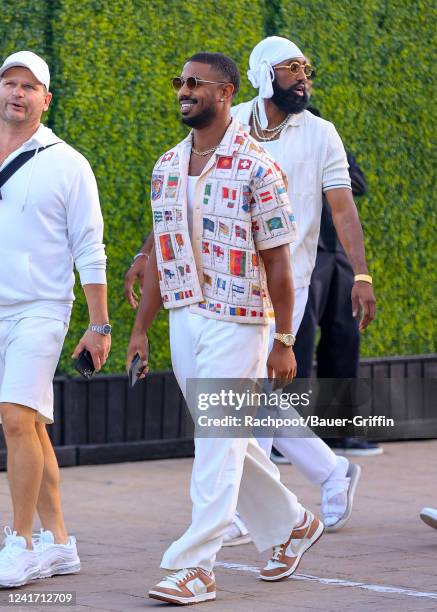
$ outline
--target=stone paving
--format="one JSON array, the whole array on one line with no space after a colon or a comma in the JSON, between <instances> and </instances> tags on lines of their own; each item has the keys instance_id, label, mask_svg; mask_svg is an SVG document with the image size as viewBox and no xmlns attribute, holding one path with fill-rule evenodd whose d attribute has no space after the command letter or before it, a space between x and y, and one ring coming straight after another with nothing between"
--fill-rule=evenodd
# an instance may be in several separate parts
<instances>
[{"instance_id":1,"label":"stone paving","mask_svg":"<svg viewBox=\"0 0 437 612\"><path fill-rule=\"evenodd\" d=\"M256 572L268 555L258 553L253 545L221 549L216 574L218 589L217 600L196 608L217 612L337 611L348 608L352 612L385 612L437 610L437 533L419 520L419 511L424 505L437 506L437 440L384 444L385 454L379 457L359 458L363 473L356 499L355 511L349 524L341 532L325 535L304 557L295 577L278 583L266 583L259 580ZM32 583L19 591L76 591L76 605L66 608L72 611L119 611L174 608L146 598L145 593L162 575L159 565L161 555L167 545L182 533L190 519L190 504L188 493L191 458L145 462L66 468L62 470L64 506L69 530L78 538L83 571L77 576L58 577ZM319 489L311 485L292 466L280 466L284 481L310 509L317 513L320 508ZM0 517L2 525L10 523L11 512L6 474L0 475ZM63 610L61 606L37 606L25 607L8 604L6 598L11 591L2 591L0 606L11 609Z\"/></svg>"}]
</instances>

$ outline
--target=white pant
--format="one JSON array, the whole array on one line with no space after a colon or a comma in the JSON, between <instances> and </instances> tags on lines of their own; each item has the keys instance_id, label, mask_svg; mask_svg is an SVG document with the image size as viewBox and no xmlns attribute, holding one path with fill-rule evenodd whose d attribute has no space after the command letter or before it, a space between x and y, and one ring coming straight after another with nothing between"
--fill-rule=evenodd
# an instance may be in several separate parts
<instances>
[{"instance_id":1,"label":"white pant","mask_svg":"<svg viewBox=\"0 0 437 612\"><path fill-rule=\"evenodd\" d=\"M184 534L170 546L163 556L161 567L172 570L190 567L202 567L209 572L213 567L216 555L221 546L223 536L232 520L237 506L252 535L255 544L260 551L286 541L292 528L303 516L303 509L296 497L280 481L279 471L262 450L254 438L195 438L195 456L191 479L192 523ZM186 379L191 378L258 378L263 376L267 355L269 326L225 322L190 313L189 307L170 310L170 340L173 369L182 391L186 395Z\"/></svg>"},{"instance_id":2,"label":"white pant","mask_svg":"<svg viewBox=\"0 0 437 612\"><path fill-rule=\"evenodd\" d=\"M274 439L270 438L258 438L259 443L269 458L272 449L272 445L298 469L303 473L308 480L314 484L320 485L332 474L337 462L337 458L335 454L325 442L318 437L302 438L295 438L275 437ZM308 287L295 289L292 330L296 336L304 315L308 296ZM273 324L270 329L270 333L269 350L273 345L275 328Z\"/></svg>"}]
</instances>

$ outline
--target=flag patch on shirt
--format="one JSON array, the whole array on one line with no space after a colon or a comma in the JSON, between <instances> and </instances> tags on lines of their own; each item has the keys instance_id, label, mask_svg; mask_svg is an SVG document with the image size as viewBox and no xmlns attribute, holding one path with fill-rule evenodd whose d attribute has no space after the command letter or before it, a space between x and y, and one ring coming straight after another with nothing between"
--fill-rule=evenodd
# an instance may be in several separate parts
<instances>
[{"instance_id":1,"label":"flag patch on shirt","mask_svg":"<svg viewBox=\"0 0 437 612\"><path fill-rule=\"evenodd\" d=\"M214 233L215 229L215 224L213 220L207 217L204 217L203 220L203 226L204 230L206 230L212 233Z\"/></svg>"},{"instance_id":2,"label":"flag patch on shirt","mask_svg":"<svg viewBox=\"0 0 437 612\"><path fill-rule=\"evenodd\" d=\"M246 308L240 307L231 307L230 306L229 311L231 315L240 316L246 316L247 311Z\"/></svg>"},{"instance_id":3,"label":"flag patch on shirt","mask_svg":"<svg viewBox=\"0 0 437 612\"><path fill-rule=\"evenodd\" d=\"M163 157L162 158L162 162L168 162L173 158L174 154L174 152L172 151L165 153Z\"/></svg>"},{"instance_id":4,"label":"flag patch on shirt","mask_svg":"<svg viewBox=\"0 0 437 612\"><path fill-rule=\"evenodd\" d=\"M216 257L221 260L224 258L224 250L220 245L214 244L213 247L213 252Z\"/></svg>"},{"instance_id":5,"label":"flag patch on shirt","mask_svg":"<svg viewBox=\"0 0 437 612\"><path fill-rule=\"evenodd\" d=\"M230 249L229 254L229 265L230 273L235 276L240 276L244 277L246 273L246 253L245 251Z\"/></svg>"},{"instance_id":6,"label":"flag patch on shirt","mask_svg":"<svg viewBox=\"0 0 437 612\"><path fill-rule=\"evenodd\" d=\"M177 249L180 254L182 254L184 246L184 239L182 234L180 233L176 233L175 236L176 243L177 245Z\"/></svg>"},{"instance_id":7,"label":"flag patch on shirt","mask_svg":"<svg viewBox=\"0 0 437 612\"><path fill-rule=\"evenodd\" d=\"M266 203L272 200L273 198L272 194L270 191L266 191L259 194L260 201L263 203Z\"/></svg>"},{"instance_id":8,"label":"flag patch on shirt","mask_svg":"<svg viewBox=\"0 0 437 612\"><path fill-rule=\"evenodd\" d=\"M174 260L175 256L172 243L170 234L163 234L159 236L160 247L163 260L166 261Z\"/></svg>"},{"instance_id":9,"label":"flag patch on shirt","mask_svg":"<svg viewBox=\"0 0 437 612\"><path fill-rule=\"evenodd\" d=\"M230 229L228 225L225 223L221 221L219 221L219 233L226 237L229 237L230 233Z\"/></svg>"},{"instance_id":10,"label":"flag patch on shirt","mask_svg":"<svg viewBox=\"0 0 437 612\"><path fill-rule=\"evenodd\" d=\"M228 170L232 168L233 157L231 156L221 156L218 158L217 165L217 169L226 170Z\"/></svg>"},{"instance_id":11,"label":"flag patch on shirt","mask_svg":"<svg viewBox=\"0 0 437 612\"><path fill-rule=\"evenodd\" d=\"M241 295L245 293L245 287L241 285L238 285L234 283L232 285L232 293L240 294Z\"/></svg>"},{"instance_id":12,"label":"flag patch on shirt","mask_svg":"<svg viewBox=\"0 0 437 612\"><path fill-rule=\"evenodd\" d=\"M204 194L203 204L206 205L208 204L212 193L212 185L211 183L207 183L205 187Z\"/></svg>"},{"instance_id":13,"label":"flag patch on shirt","mask_svg":"<svg viewBox=\"0 0 437 612\"><path fill-rule=\"evenodd\" d=\"M252 161L248 159L240 159L238 166L238 170L249 170L252 164Z\"/></svg>"},{"instance_id":14,"label":"flag patch on shirt","mask_svg":"<svg viewBox=\"0 0 437 612\"><path fill-rule=\"evenodd\" d=\"M226 290L226 280L223 279L219 277L217 277L216 283L218 291L219 290Z\"/></svg>"},{"instance_id":15,"label":"flag patch on shirt","mask_svg":"<svg viewBox=\"0 0 437 612\"><path fill-rule=\"evenodd\" d=\"M153 201L157 200L161 197L162 193L163 185L163 175L157 174L153 174L152 176L151 187L151 197Z\"/></svg>"},{"instance_id":16,"label":"flag patch on shirt","mask_svg":"<svg viewBox=\"0 0 437 612\"><path fill-rule=\"evenodd\" d=\"M267 220L267 224L269 231L272 231L280 229L284 227L282 218L280 217L274 217L272 218Z\"/></svg>"},{"instance_id":17,"label":"flag patch on shirt","mask_svg":"<svg viewBox=\"0 0 437 612\"><path fill-rule=\"evenodd\" d=\"M238 225L235 225L235 236L245 241L247 241L247 230L244 228Z\"/></svg>"},{"instance_id":18,"label":"flag patch on shirt","mask_svg":"<svg viewBox=\"0 0 437 612\"><path fill-rule=\"evenodd\" d=\"M245 212L249 212L251 203L251 195L250 186L248 185L244 185L242 191L242 210Z\"/></svg>"}]
</instances>

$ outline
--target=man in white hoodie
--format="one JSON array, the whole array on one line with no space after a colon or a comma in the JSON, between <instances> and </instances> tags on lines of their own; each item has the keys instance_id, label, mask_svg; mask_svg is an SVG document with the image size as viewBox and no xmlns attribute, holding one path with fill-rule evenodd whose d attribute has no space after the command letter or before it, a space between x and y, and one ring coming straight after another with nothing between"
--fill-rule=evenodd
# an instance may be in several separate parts
<instances>
[{"instance_id":1,"label":"man in white hoodie","mask_svg":"<svg viewBox=\"0 0 437 612\"><path fill-rule=\"evenodd\" d=\"M8 472L14 516L13 529L5 527L6 540L0 554L0 587L20 586L36 578L78 572L80 564L74 537L68 535L64 523L59 490L59 471L55 455L45 425L53 422L53 378L69 322L73 299L73 262L79 273L89 309L90 325L74 351L74 358L85 348L90 352L96 371L104 365L110 349L110 327L108 322L103 224L95 178L86 159L39 122L51 101L49 68L43 59L28 50L10 55L0 68L0 413L8 451ZM39 537L32 541L32 526L36 510L43 524Z\"/></svg>"}]
</instances>

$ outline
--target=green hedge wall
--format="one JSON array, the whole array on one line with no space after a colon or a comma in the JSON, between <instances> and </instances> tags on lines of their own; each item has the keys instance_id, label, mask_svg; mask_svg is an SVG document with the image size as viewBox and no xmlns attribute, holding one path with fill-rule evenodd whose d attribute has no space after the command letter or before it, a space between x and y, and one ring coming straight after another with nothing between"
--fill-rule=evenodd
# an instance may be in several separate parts
<instances>
[{"instance_id":1,"label":"green hedge wall","mask_svg":"<svg viewBox=\"0 0 437 612\"><path fill-rule=\"evenodd\" d=\"M150 173L157 156L184 136L169 78L179 73L186 57L199 50L221 51L230 54L240 66L244 82L237 103L253 95L245 75L250 49L267 33L281 33L300 43L318 69L314 100L326 118L334 120L348 147L356 154L370 181L370 196L359 203L366 233L367 248L379 300L378 320L364 337L363 352L368 355L429 352L435 349L433 312L437 312L435 259L432 242L436 232L436 214L432 190L431 127L431 6L426 2L370 0L366 3L310 0L303 5L283 1L243 0L194 0L184 3L177 0L114 0L110 3L102 0L18 0L1 9L0 26L2 56L22 47L44 54L51 66L54 97L48 121L58 134L87 156L97 176L105 222L105 240L107 245L111 320L114 324L113 350L105 372L121 371L134 314L123 298L124 272L151 226L148 201ZM80 286L76 288L77 299L60 369L71 372L70 353L87 322L87 312ZM153 369L168 369L167 315L163 311L152 331Z\"/></svg>"},{"instance_id":2,"label":"green hedge wall","mask_svg":"<svg viewBox=\"0 0 437 612\"><path fill-rule=\"evenodd\" d=\"M48 59L47 55L50 23L48 16L48 6L46 0L15 0L11 2L2 1L0 5L0 41L1 57L2 61L9 54L22 49L29 49L40 54Z\"/></svg>"},{"instance_id":3,"label":"green hedge wall","mask_svg":"<svg viewBox=\"0 0 437 612\"><path fill-rule=\"evenodd\" d=\"M357 201L365 232L367 253L378 301L377 319L363 335L362 353L367 356L426 353L437 350L435 314L437 310L437 212L435 192L435 156L432 149L432 135L435 131L433 104L436 71L432 50L436 48L435 22L432 3L420 0L394 1L371 0L361 1L308 0L302 4L280 2L269 14L270 22L277 33L288 37L298 43L317 68L313 101L325 117L335 123L346 145L356 156L368 179L370 195Z\"/></svg>"},{"instance_id":4,"label":"green hedge wall","mask_svg":"<svg viewBox=\"0 0 437 612\"><path fill-rule=\"evenodd\" d=\"M252 42L263 37L263 6L261 2L242 0L236 3L193 0L188 3L155 0L142 2L128 0L108 2L93 0L82 0L79 11L77 0L59 0L53 16L53 62L56 76L54 84L57 99L54 115L54 129L87 156L97 176L103 210L109 269L111 318L114 324L113 349L106 371L119 371L123 369L126 349L135 314L125 302L123 288L125 271L151 227L149 208L149 183L152 168L159 155L184 137L186 130L179 122L175 95L170 85L170 78L179 74L186 58L198 50L224 51L231 55L242 65L246 65ZM156 370L170 368L166 314L163 310L152 331L153 366ZM84 300L81 296L77 301L61 367L68 370L70 351L87 318ZM233 20L238 24L238 37L231 36ZM248 90L247 84L243 89L243 96Z\"/></svg>"}]
</instances>

